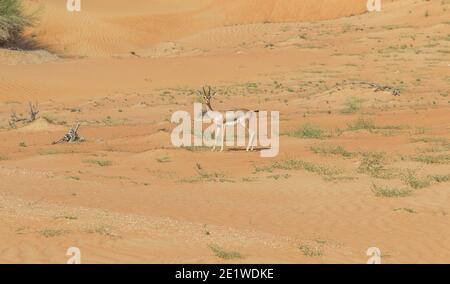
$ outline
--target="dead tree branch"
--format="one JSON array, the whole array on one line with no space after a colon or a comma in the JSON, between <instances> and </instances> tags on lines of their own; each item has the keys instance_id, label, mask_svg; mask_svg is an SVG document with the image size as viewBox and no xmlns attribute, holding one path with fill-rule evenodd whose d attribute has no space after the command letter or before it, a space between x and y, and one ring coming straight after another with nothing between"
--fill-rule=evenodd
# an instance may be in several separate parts
<instances>
[{"instance_id":1,"label":"dead tree branch","mask_svg":"<svg viewBox=\"0 0 450 284\"><path fill-rule=\"evenodd\" d=\"M383 91L388 91L392 93L392 95L396 96L400 96L401 92L400 93L400 89L391 86L383 85L379 84L370 82L360 82L361 84L365 84L370 86L370 87L374 89L374 92Z\"/></svg>"},{"instance_id":2,"label":"dead tree branch","mask_svg":"<svg viewBox=\"0 0 450 284\"><path fill-rule=\"evenodd\" d=\"M29 104L29 115L28 122L32 122L36 119L39 112L37 102L34 106L30 101Z\"/></svg>"},{"instance_id":3,"label":"dead tree branch","mask_svg":"<svg viewBox=\"0 0 450 284\"><path fill-rule=\"evenodd\" d=\"M79 126L80 128L80 123L78 122L75 127L70 128L70 129L67 134L63 135L65 136L59 140L52 143L53 144L72 143L77 142L81 142L85 141L84 137L83 137L78 134Z\"/></svg>"},{"instance_id":4,"label":"dead tree branch","mask_svg":"<svg viewBox=\"0 0 450 284\"><path fill-rule=\"evenodd\" d=\"M10 119L9 124L12 128L16 128L16 124L20 122L25 123L30 123L36 120L37 116L39 112L37 103L33 105L30 101L29 104L29 108L28 117L26 117L18 116L14 110L11 111Z\"/></svg>"}]
</instances>

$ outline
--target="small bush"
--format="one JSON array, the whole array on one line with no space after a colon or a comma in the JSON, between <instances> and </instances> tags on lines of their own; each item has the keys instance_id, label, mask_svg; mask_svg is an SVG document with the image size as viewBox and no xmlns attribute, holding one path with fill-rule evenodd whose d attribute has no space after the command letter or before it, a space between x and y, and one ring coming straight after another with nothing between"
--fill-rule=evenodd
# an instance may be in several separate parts
<instances>
[{"instance_id":1,"label":"small bush","mask_svg":"<svg viewBox=\"0 0 450 284\"><path fill-rule=\"evenodd\" d=\"M385 161L385 155L382 153L362 153L363 157L360 164L358 168L358 172L368 174L373 177L378 178L388 179L393 177L393 173L387 169L386 169L384 165Z\"/></svg>"},{"instance_id":2,"label":"small bush","mask_svg":"<svg viewBox=\"0 0 450 284\"><path fill-rule=\"evenodd\" d=\"M416 176L415 172L411 170L408 170L406 174L403 177L404 182L411 187L415 189L419 189L427 187L431 185L431 179L428 177L424 178L420 178Z\"/></svg>"},{"instance_id":3,"label":"small bush","mask_svg":"<svg viewBox=\"0 0 450 284\"><path fill-rule=\"evenodd\" d=\"M0 44L3 44L9 41L16 39L22 32L25 27L31 25L32 21L31 17L24 14L22 6L20 0L0 0Z\"/></svg>"},{"instance_id":4,"label":"small bush","mask_svg":"<svg viewBox=\"0 0 450 284\"><path fill-rule=\"evenodd\" d=\"M324 137L325 136L324 129L323 131L320 127L310 124L304 124L299 128L288 133L288 136L300 138L308 138L319 139Z\"/></svg>"}]
</instances>

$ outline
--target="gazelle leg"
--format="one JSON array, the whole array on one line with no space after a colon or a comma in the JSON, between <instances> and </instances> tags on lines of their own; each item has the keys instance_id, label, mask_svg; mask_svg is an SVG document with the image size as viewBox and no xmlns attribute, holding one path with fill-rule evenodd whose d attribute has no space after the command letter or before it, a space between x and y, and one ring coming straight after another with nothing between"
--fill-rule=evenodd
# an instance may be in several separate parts
<instances>
[{"instance_id":1,"label":"gazelle leg","mask_svg":"<svg viewBox=\"0 0 450 284\"><path fill-rule=\"evenodd\" d=\"M215 135L214 139L215 137L214 145L212 149L212 151L215 151L218 140L219 135L220 131L221 130L219 125L217 125L215 131Z\"/></svg>"},{"instance_id":2,"label":"gazelle leg","mask_svg":"<svg viewBox=\"0 0 450 284\"><path fill-rule=\"evenodd\" d=\"M245 125L245 121L244 121L240 124L245 128L246 128L249 134L249 142L246 149L247 153L250 149L253 151L253 145L254 137L255 133L249 128Z\"/></svg>"},{"instance_id":3,"label":"gazelle leg","mask_svg":"<svg viewBox=\"0 0 450 284\"><path fill-rule=\"evenodd\" d=\"M225 127L223 124L221 127L222 132L221 130L221 142L222 140L221 146L221 150L219 151L223 152L224 148L225 134Z\"/></svg>"},{"instance_id":4,"label":"gazelle leg","mask_svg":"<svg viewBox=\"0 0 450 284\"><path fill-rule=\"evenodd\" d=\"M251 151L255 150L254 149L254 146L255 132L251 131L251 132L250 136L251 135L250 139Z\"/></svg>"},{"instance_id":5,"label":"gazelle leg","mask_svg":"<svg viewBox=\"0 0 450 284\"><path fill-rule=\"evenodd\" d=\"M246 151L250 151L249 150L253 151L254 146L253 145L255 134L254 132L249 130L249 141Z\"/></svg>"}]
</instances>

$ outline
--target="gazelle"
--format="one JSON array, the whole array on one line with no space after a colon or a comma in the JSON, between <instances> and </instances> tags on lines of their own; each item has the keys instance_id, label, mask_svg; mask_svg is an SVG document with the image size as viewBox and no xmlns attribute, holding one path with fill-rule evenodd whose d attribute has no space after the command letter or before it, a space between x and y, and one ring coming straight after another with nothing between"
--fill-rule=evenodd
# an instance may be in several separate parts
<instances>
[{"instance_id":1,"label":"gazelle","mask_svg":"<svg viewBox=\"0 0 450 284\"><path fill-rule=\"evenodd\" d=\"M249 142L246 148L246 151L252 150L253 152L254 146L253 144L256 133L251 128L246 126L246 122L248 122L259 112L258 110L238 109L229 110L218 112L219 111L214 111L211 105L211 100L215 97L216 93L210 86L205 87L200 90L198 90L198 94L202 96L204 101L206 105L207 111L203 114L212 120L216 127L215 130L215 138L214 145L212 151L216 150L217 143L220 135L222 139L221 148L220 152L224 150L224 139L225 135L224 131L226 126L233 126L239 124L248 130L249 134Z\"/></svg>"}]
</instances>

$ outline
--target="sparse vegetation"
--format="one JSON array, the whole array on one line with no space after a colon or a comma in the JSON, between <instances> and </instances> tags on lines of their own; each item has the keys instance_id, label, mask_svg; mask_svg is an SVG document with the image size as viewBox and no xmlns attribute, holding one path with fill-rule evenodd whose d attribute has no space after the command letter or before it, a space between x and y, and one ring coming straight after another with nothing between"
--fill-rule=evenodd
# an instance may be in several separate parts
<instances>
[{"instance_id":1,"label":"sparse vegetation","mask_svg":"<svg viewBox=\"0 0 450 284\"><path fill-rule=\"evenodd\" d=\"M348 124L348 130L354 131L361 130L371 130L376 128L376 127L373 121L369 119L367 119L363 117L359 117L357 120L352 123Z\"/></svg>"},{"instance_id":2,"label":"sparse vegetation","mask_svg":"<svg viewBox=\"0 0 450 284\"><path fill-rule=\"evenodd\" d=\"M87 159L89 160L85 160L82 162L87 163L100 166L102 167L111 166L112 164L112 162L108 160L103 160Z\"/></svg>"},{"instance_id":3,"label":"sparse vegetation","mask_svg":"<svg viewBox=\"0 0 450 284\"><path fill-rule=\"evenodd\" d=\"M234 182L231 180L227 179L225 175L223 173L217 172L210 172L203 170L199 170L197 171L200 177L200 180L211 182Z\"/></svg>"},{"instance_id":4,"label":"sparse vegetation","mask_svg":"<svg viewBox=\"0 0 450 284\"><path fill-rule=\"evenodd\" d=\"M354 156L354 153L352 153L344 149L343 147L339 146L331 146L319 145L317 146L311 146L310 148L314 153L324 155L339 155L343 157L348 158Z\"/></svg>"},{"instance_id":5,"label":"sparse vegetation","mask_svg":"<svg viewBox=\"0 0 450 284\"><path fill-rule=\"evenodd\" d=\"M183 178L179 180L179 182L184 183L208 182L222 182L220 183L229 182L234 182L233 180L229 179L222 173L221 172L207 171L198 163L196 165L196 170L198 174L198 177Z\"/></svg>"},{"instance_id":6,"label":"sparse vegetation","mask_svg":"<svg viewBox=\"0 0 450 284\"><path fill-rule=\"evenodd\" d=\"M299 246L299 248L304 255L310 257L318 257L323 255L323 251L320 247L308 245L309 244L303 244Z\"/></svg>"},{"instance_id":7,"label":"sparse vegetation","mask_svg":"<svg viewBox=\"0 0 450 284\"><path fill-rule=\"evenodd\" d=\"M202 146L184 146L181 148L192 152L198 152L208 151L212 150L208 147Z\"/></svg>"},{"instance_id":8,"label":"sparse vegetation","mask_svg":"<svg viewBox=\"0 0 450 284\"><path fill-rule=\"evenodd\" d=\"M264 166L260 167L255 165L253 165L254 169L254 172L252 173L267 172L272 173L274 169L272 168L274 167L268 166Z\"/></svg>"},{"instance_id":9,"label":"sparse vegetation","mask_svg":"<svg viewBox=\"0 0 450 284\"><path fill-rule=\"evenodd\" d=\"M372 188L371 189L374 194L379 197L404 197L410 195L412 192L412 190L405 188L395 188L386 186L382 186L374 184L372 184Z\"/></svg>"},{"instance_id":10,"label":"sparse vegetation","mask_svg":"<svg viewBox=\"0 0 450 284\"><path fill-rule=\"evenodd\" d=\"M383 130L391 131L391 132L395 130L401 130L407 128L407 127L399 125L387 125L379 126L374 123L373 120L367 118L361 117L360 117L355 121L353 122L348 124L347 130L351 131L366 130L373 132L376 130L382 131ZM386 133L388 134L393 134L391 133ZM381 132L384 134L387 134L385 133Z\"/></svg>"},{"instance_id":11,"label":"sparse vegetation","mask_svg":"<svg viewBox=\"0 0 450 284\"><path fill-rule=\"evenodd\" d=\"M397 208L392 211L405 211L405 212L413 214L413 213L417 213L414 209L408 208Z\"/></svg>"},{"instance_id":12,"label":"sparse vegetation","mask_svg":"<svg viewBox=\"0 0 450 284\"><path fill-rule=\"evenodd\" d=\"M373 177L377 178L388 179L394 177L393 171L386 169L384 165L385 161L385 153L373 153L369 152L367 153L362 153L362 159L358 168L358 172L361 173L367 174Z\"/></svg>"},{"instance_id":13,"label":"sparse vegetation","mask_svg":"<svg viewBox=\"0 0 450 284\"><path fill-rule=\"evenodd\" d=\"M419 189L427 187L431 185L431 180L429 177L421 178L417 177L416 173L414 171L410 170L408 170L406 174L403 176L403 180L406 184L415 189Z\"/></svg>"},{"instance_id":14,"label":"sparse vegetation","mask_svg":"<svg viewBox=\"0 0 450 284\"><path fill-rule=\"evenodd\" d=\"M346 181L350 181L358 179L357 177L349 176L327 176L323 178L325 179L323 180L330 182Z\"/></svg>"},{"instance_id":15,"label":"sparse vegetation","mask_svg":"<svg viewBox=\"0 0 450 284\"><path fill-rule=\"evenodd\" d=\"M448 175L432 175L428 177L435 182L439 183L446 182L450 182L450 174L446 174Z\"/></svg>"},{"instance_id":16,"label":"sparse vegetation","mask_svg":"<svg viewBox=\"0 0 450 284\"><path fill-rule=\"evenodd\" d=\"M121 238L119 237L121 236L116 233L109 227L103 225L88 229L87 232L90 233L96 234L112 238Z\"/></svg>"},{"instance_id":17,"label":"sparse vegetation","mask_svg":"<svg viewBox=\"0 0 450 284\"><path fill-rule=\"evenodd\" d=\"M169 156L166 155L161 157L156 158L156 161L159 163L166 163L171 161Z\"/></svg>"},{"instance_id":18,"label":"sparse vegetation","mask_svg":"<svg viewBox=\"0 0 450 284\"><path fill-rule=\"evenodd\" d=\"M325 132L319 127L310 123L302 125L299 129L291 131L287 133L289 137L306 138L320 139L325 137Z\"/></svg>"},{"instance_id":19,"label":"sparse vegetation","mask_svg":"<svg viewBox=\"0 0 450 284\"><path fill-rule=\"evenodd\" d=\"M440 155L420 155L416 157L413 157L412 160L428 164L445 164L450 163L450 154L442 154Z\"/></svg>"},{"instance_id":20,"label":"sparse vegetation","mask_svg":"<svg viewBox=\"0 0 450 284\"><path fill-rule=\"evenodd\" d=\"M287 174L277 174L275 175L271 175L266 178L270 178L269 179L279 180L280 178L287 179L291 177L291 175Z\"/></svg>"},{"instance_id":21,"label":"sparse vegetation","mask_svg":"<svg viewBox=\"0 0 450 284\"><path fill-rule=\"evenodd\" d=\"M60 236L65 233L65 231L57 229L49 229L47 228L40 231L39 232L41 235L47 238L55 237Z\"/></svg>"},{"instance_id":22,"label":"sparse vegetation","mask_svg":"<svg viewBox=\"0 0 450 284\"><path fill-rule=\"evenodd\" d=\"M346 114L351 114L356 112L359 111L364 101L365 100L357 97L351 97L347 99L344 104L345 108L341 110L341 113Z\"/></svg>"},{"instance_id":23,"label":"sparse vegetation","mask_svg":"<svg viewBox=\"0 0 450 284\"><path fill-rule=\"evenodd\" d=\"M337 175L343 173L343 171L339 169L331 168L324 166L301 160L297 159L285 159L287 160L278 161L273 164L272 167L277 169L288 170L304 170L322 175L328 176Z\"/></svg>"},{"instance_id":24,"label":"sparse vegetation","mask_svg":"<svg viewBox=\"0 0 450 284\"><path fill-rule=\"evenodd\" d=\"M215 244L210 244L209 247L217 257L228 260L233 259L240 259L244 257L238 252L236 251L228 251Z\"/></svg>"}]
</instances>

